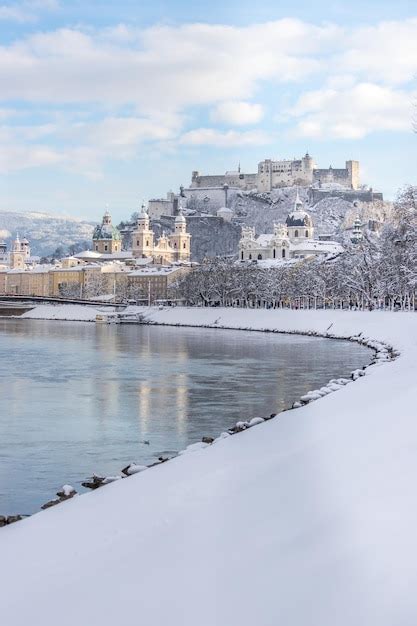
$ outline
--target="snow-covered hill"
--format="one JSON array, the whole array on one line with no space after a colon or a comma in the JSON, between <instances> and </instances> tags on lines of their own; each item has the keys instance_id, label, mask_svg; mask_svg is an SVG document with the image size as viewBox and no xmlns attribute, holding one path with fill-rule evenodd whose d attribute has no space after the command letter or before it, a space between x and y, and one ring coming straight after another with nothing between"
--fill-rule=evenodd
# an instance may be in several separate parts
<instances>
[{"instance_id":1,"label":"snow-covered hill","mask_svg":"<svg viewBox=\"0 0 417 626\"><path fill-rule=\"evenodd\" d=\"M364 224L371 222L381 223L390 217L391 203L378 201L374 202L349 201L340 197L328 196L313 205L309 204L308 188L299 188L299 196L305 204L305 208L312 215L317 234L330 234L337 237L341 235L345 229L351 227L358 214ZM275 189L271 193L243 192L232 198L231 207L246 225L255 227L258 234L272 231L274 223L284 222L289 212L293 209L297 191L295 187Z\"/></svg>"},{"instance_id":2,"label":"snow-covered hill","mask_svg":"<svg viewBox=\"0 0 417 626\"><path fill-rule=\"evenodd\" d=\"M21 236L25 236L30 240L32 254L42 256L50 254L59 246L67 247L72 245L91 240L93 229L93 224L82 220L39 212L24 212L0 211L0 238L10 243L18 231Z\"/></svg>"}]
</instances>

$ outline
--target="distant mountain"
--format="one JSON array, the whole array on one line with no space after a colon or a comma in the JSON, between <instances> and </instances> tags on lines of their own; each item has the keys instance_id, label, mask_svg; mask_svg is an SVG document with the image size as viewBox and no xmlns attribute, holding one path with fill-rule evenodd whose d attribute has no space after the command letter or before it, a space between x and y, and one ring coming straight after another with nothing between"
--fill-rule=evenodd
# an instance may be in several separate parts
<instances>
[{"instance_id":1,"label":"distant mountain","mask_svg":"<svg viewBox=\"0 0 417 626\"><path fill-rule=\"evenodd\" d=\"M4 211L0 210L0 240L5 240L9 245L18 232L21 237L26 236L30 242L32 255L47 256L53 253L58 246L62 246L65 250L74 245L85 247L84 243L91 241L94 224L74 218L65 217L38 212L24 212Z\"/></svg>"}]
</instances>

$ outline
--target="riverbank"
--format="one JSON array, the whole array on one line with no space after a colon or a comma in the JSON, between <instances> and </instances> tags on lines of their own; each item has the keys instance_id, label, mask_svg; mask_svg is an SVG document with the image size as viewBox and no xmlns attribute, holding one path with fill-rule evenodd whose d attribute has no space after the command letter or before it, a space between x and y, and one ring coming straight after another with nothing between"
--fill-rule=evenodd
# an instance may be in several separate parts
<instances>
[{"instance_id":1,"label":"riverbank","mask_svg":"<svg viewBox=\"0 0 417 626\"><path fill-rule=\"evenodd\" d=\"M245 624L412 624L417 619L417 604L411 591L417 580L414 564L416 509L417 432L413 405L417 384L417 318L414 314L368 313L334 311L281 311L181 308L143 311L154 323L319 333L342 337L361 334L391 345L402 353L398 360L370 368L358 381L301 408L204 448L199 447L154 470L146 471L1 530L0 547L5 566L0 576L0 586L7 601L1 612L9 625L34 622L70 624L111 624L116 613L120 622L136 620L155 623L216 625ZM21 588L25 588L25 603L21 602Z\"/></svg>"}]
</instances>

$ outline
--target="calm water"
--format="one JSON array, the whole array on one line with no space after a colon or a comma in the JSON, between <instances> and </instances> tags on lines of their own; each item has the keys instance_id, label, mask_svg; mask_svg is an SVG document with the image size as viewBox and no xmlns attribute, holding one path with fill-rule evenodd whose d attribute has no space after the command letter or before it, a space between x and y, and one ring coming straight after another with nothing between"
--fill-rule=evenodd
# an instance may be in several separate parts
<instances>
[{"instance_id":1,"label":"calm water","mask_svg":"<svg viewBox=\"0 0 417 626\"><path fill-rule=\"evenodd\" d=\"M308 391L369 362L371 354L366 348L348 342L304 337L233 331L142 326L119 326L0 319L0 514L31 513L51 497L62 484L70 483L79 491L81 481L91 473L114 474L131 461L146 464L162 454L177 451L207 435L215 436L241 419L278 412Z\"/></svg>"}]
</instances>

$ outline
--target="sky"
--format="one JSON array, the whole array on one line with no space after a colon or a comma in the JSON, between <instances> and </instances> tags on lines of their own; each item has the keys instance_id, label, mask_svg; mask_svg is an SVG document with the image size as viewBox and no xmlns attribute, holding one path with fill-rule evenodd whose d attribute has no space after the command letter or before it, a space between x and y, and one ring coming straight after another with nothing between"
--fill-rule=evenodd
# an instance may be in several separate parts
<instances>
[{"instance_id":1,"label":"sky","mask_svg":"<svg viewBox=\"0 0 417 626\"><path fill-rule=\"evenodd\" d=\"M308 150L319 167L343 167L348 158L361 161L361 181L384 193L391 200L402 185L416 183L417 135L412 131L417 97L417 11L411 2L359 1L344 2L257 0L164 1L102 0L0 0L0 210L42 211L99 221L107 204L116 220L128 217L143 202L190 183L192 169L212 175L241 167L243 172L255 172L259 160L300 157Z\"/></svg>"}]
</instances>

